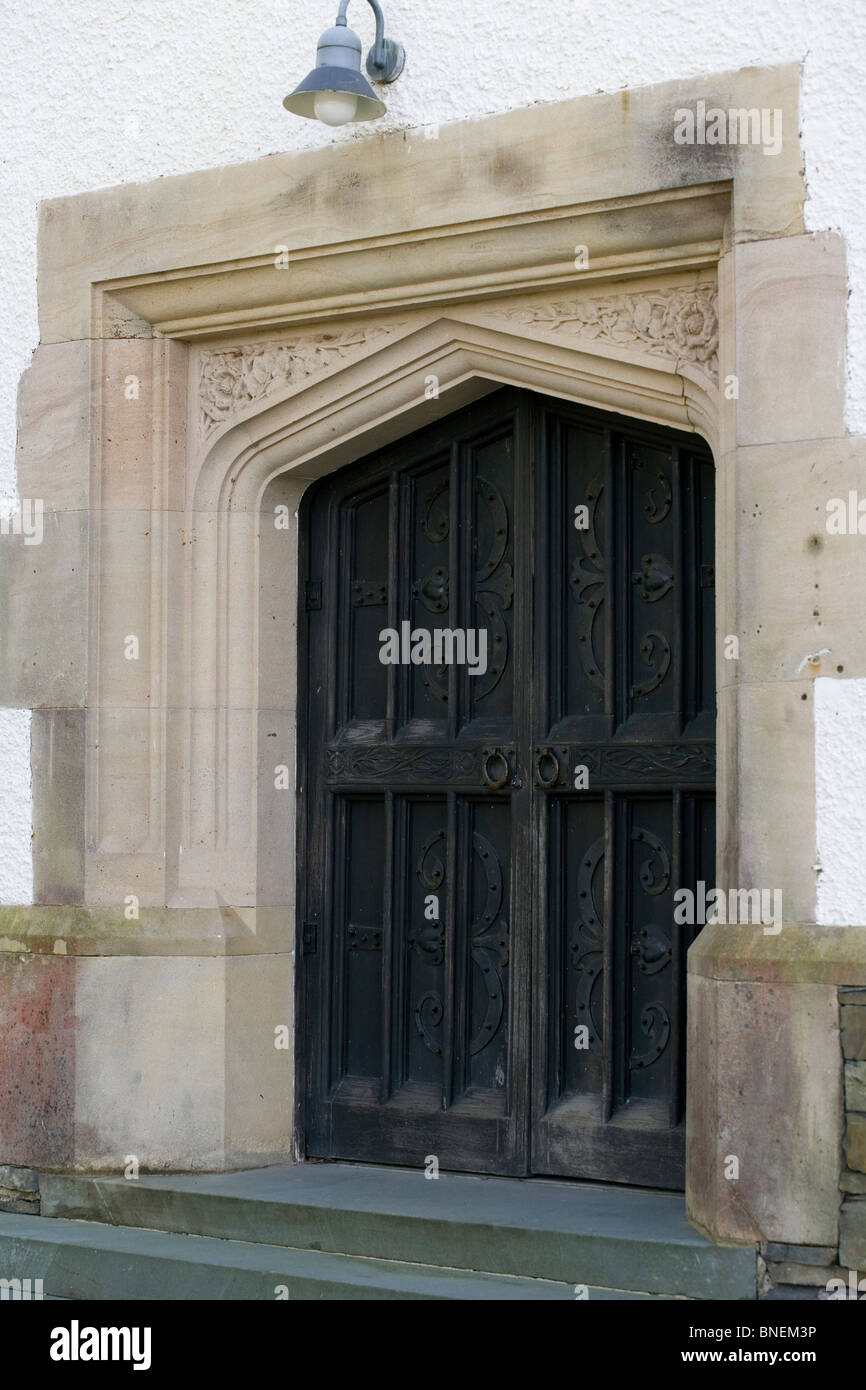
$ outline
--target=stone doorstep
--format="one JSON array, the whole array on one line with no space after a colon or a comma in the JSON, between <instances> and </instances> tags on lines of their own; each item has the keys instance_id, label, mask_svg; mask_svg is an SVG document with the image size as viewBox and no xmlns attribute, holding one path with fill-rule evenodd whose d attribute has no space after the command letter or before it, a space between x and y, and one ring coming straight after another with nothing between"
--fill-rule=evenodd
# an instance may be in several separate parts
<instances>
[{"instance_id":1,"label":"stone doorstep","mask_svg":"<svg viewBox=\"0 0 866 1390\"><path fill-rule=\"evenodd\" d=\"M423 1171L336 1163L299 1165L227 1174L144 1176L132 1182L119 1177L43 1174L43 1219L95 1223L242 1242L526 1278L695 1299L753 1300L756 1296L756 1251L754 1246L715 1246L687 1223L681 1194L622 1189L544 1179L507 1179L443 1173L438 1181L425 1181Z\"/></svg>"},{"instance_id":2,"label":"stone doorstep","mask_svg":"<svg viewBox=\"0 0 866 1390\"><path fill-rule=\"evenodd\" d=\"M287 1249L208 1238L61 1220L12 1216L0 1219L0 1277L15 1277L25 1262L52 1297L92 1300L276 1300L280 1298L349 1299L554 1300L574 1300L573 1286L547 1281L506 1277Z\"/></svg>"}]
</instances>

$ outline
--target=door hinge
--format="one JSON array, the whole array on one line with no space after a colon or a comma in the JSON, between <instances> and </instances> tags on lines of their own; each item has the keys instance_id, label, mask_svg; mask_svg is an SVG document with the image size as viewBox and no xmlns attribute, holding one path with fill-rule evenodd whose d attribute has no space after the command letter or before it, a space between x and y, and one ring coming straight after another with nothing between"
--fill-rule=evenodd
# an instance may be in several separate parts
<instances>
[{"instance_id":1,"label":"door hinge","mask_svg":"<svg viewBox=\"0 0 866 1390\"><path fill-rule=\"evenodd\" d=\"M322 606L322 580L311 580L306 583L305 588L306 611L312 611L321 610Z\"/></svg>"},{"instance_id":2,"label":"door hinge","mask_svg":"<svg viewBox=\"0 0 866 1390\"><path fill-rule=\"evenodd\" d=\"M302 934L302 955L310 955L317 953L318 928L317 924L306 923L303 927Z\"/></svg>"}]
</instances>

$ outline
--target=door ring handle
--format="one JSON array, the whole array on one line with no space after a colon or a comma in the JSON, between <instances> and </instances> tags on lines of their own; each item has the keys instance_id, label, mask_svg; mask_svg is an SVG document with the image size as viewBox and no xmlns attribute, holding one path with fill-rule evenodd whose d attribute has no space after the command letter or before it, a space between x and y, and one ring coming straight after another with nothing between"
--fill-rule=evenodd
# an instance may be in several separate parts
<instances>
[{"instance_id":1,"label":"door ring handle","mask_svg":"<svg viewBox=\"0 0 866 1390\"><path fill-rule=\"evenodd\" d=\"M546 790L553 788L558 783L560 775L560 765L556 754L548 747L537 752L536 757L536 784ZM552 769L552 775L545 775Z\"/></svg>"},{"instance_id":2,"label":"door ring handle","mask_svg":"<svg viewBox=\"0 0 866 1390\"><path fill-rule=\"evenodd\" d=\"M501 790L508 783L511 772L511 768L507 757L501 748L484 749L482 760L482 780L487 787L495 791Z\"/></svg>"}]
</instances>

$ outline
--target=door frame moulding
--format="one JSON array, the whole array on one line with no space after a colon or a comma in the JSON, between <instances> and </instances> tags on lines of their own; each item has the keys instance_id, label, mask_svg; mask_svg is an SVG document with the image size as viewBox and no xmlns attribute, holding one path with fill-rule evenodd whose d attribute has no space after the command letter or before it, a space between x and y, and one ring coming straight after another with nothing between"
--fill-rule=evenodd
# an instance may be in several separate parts
<instances>
[{"instance_id":1,"label":"door frame moulding","mask_svg":"<svg viewBox=\"0 0 866 1390\"><path fill-rule=\"evenodd\" d=\"M84 843L57 868L67 879L38 894L32 933L48 954L61 933L69 954L105 957L239 955L291 974L294 947L293 818L262 771L294 760L297 551L294 513L309 482L505 384L702 434L717 461L717 633L740 633L759 600L778 613L786 651L816 651L812 619L775 590L790 554L764 534L764 569L745 571L740 535L745 483L756 445L790 448L799 491L796 514L774 493L778 529L806 527L804 494L818 485L796 449L842 438L842 391L831 378L844 357L844 257L838 236L804 234L805 183L798 131L800 68L790 65L713 75L540 106L441 127L434 139L419 131L368 132L318 150L54 200L40 208L39 301L41 335L21 437L21 493L47 502L71 529L85 519L79 565L62 545L42 547L39 577L25 571L4 703L73 711L85 729L74 755L82 787L75 830ZM814 922L814 789L809 783L811 724L788 764L761 751L754 701L787 699L794 677L776 661L777 643L719 671L719 883L791 883L791 920ZM225 1122L214 1145L177 1135L159 1154L166 1167L277 1161L293 1149L290 1096L253 1118L226 1073L211 1090ZM785 139L777 157L756 146L678 146L673 139L675 110L696 105L782 110ZM71 445L47 450L32 420L54 414L65 393L88 399ZM80 1165L97 1165L112 1145L91 1112L70 1140ZM239 1046L247 1076L273 1064L273 1040L250 1029ZM710 1228L730 1197L705 1156L703 1221ZM767 822L759 792L784 767L787 817ZM36 816L57 817L63 789L40 782ZM291 520L278 557L267 509L279 504ZM60 635L45 626L59 595L74 611ZM162 1078L178 1116L189 1098L182 1076ZM53 933L46 922L66 902L82 914ZM124 634L142 634L141 660L122 660ZM133 890L142 909L134 928L117 908ZM763 368L770 352L789 354L769 385ZM708 1154L719 1115L708 1111L700 1131ZM242 972L225 970L228 1004ZM29 929L17 920L8 937L19 942ZM845 674L859 674L852 641ZM826 584L837 581L825 546ZM100 1040L100 1014L85 1025ZM725 387L739 373L740 396Z\"/></svg>"}]
</instances>

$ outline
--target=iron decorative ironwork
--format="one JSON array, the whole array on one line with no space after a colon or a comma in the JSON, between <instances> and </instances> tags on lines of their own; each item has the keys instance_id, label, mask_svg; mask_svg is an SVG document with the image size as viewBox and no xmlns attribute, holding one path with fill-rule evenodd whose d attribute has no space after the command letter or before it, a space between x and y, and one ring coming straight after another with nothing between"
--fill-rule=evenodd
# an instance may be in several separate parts
<instances>
[{"instance_id":1,"label":"iron decorative ironwork","mask_svg":"<svg viewBox=\"0 0 866 1390\"><path fill-rule=\"evenodd\" d=\"M577 1010L579 1022L588 1028L589 1050L598 1056L603 1051L603 1030L598 1010L600 1006L600 985L604 971L604 930L602 914L595 897L596 872L604 860L605 850L604 836L600 836L584 854L578 873L578 903L579 921L572 930L571 949L574 954L574 966L578 973L577 988Z\"/></svg>"},{"instance_id":2,"label":"iron decorative ironwork","mask_svg":"<svg viewBox=\"0 0 866 1390\"><path fill-rule=\"evenodd\" d=\"M586 500L589 516L589 526L578 533L585 554L574 559L568 584L578 607L578 651L585 674L600 689L604 689L603 664L596 651L594 637L596 619L603 605L606 579L603 554L597 533L597 520L604 487L603 475L599 473L592 480L587 490Z\"/></svg>"}]
</instances>

